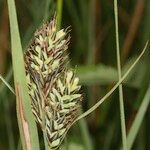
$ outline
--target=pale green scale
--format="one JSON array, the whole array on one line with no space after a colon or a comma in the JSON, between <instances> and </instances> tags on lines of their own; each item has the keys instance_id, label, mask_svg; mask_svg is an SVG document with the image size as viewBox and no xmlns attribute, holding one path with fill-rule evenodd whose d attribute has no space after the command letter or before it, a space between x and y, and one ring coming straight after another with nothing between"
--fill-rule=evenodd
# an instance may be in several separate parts
<instances>
[{"instance_id":1,"label":"pale green scale","mask_svg":"<svg viewBox=\"0 0 150 150\"><path fill-rule=\"evenodd\" d=\"M34 96L34 90L32 88L30 91L30 94L33 98Z\"/></svg>"},{"instance_id":2,"label":"pale green scale","mask_svg":"<svg viewBox=\"0 0 150 150\"><path fill-rule=\"evenodd\" d=\"M36 121L41 124L41 121L39 117L34 109L32 109L33 114L35 115L37 120Z\"/></svg>"},{"instance_id":3,"label":"pale green scale","mask_svg":"<svg viewBox=\"0 0 150 150\"><path fill-rule=\"evenodd\" d=\"M80 79L76 77L74 80L72 85L71 86L71 87L70 91L72 92L80 87L79 85L78 87L79 80Z\"/></svg>"},{"instance_id":4,"label":"pale green scale","mask_svg":"<svg viewBox=\"0 0 150 150\"><path fill-rule=\"evenodd\" d=\"M54 49L54 43L53 45L54 42L49 36L48 41L49 45L48 50L49 52L53 47Z\"/></svg>"},{"instance_id":5,"label":"pale green scale","mask_svg":"<svg viewBox=\"0 0 150 150\"><path fill-rule=\"evenodd\" d=\"M51 139L53 137L57 134L56 130L55 132L51 132L49 129L49 133Z\"/></svg>"},{"instance_id":6,"label":"pale green scale","mask_svg":"<svg viewBox=\"0 0 150 150\"><path fill-rule=\"evenodd\" d=\"M31 85L31 82L30 84L31 80L30 82L30 76L27 72L26 79L27 79L27 83Z\"/></svg>"},{"instance_id":7,"label":"pale green scale","mask_svg":"<svg viewBox=\"0 0 150 150\"><path fill-rule=\"evenodd\" d=\"M72 107L76 105L76 102L71 102L66 104L65 105L64 103L63 108L68 108L68 110L71 106Z\"/></svg>"},{"instance_id":8,"label":"pale green scale","mask_svg":"<svg viewBox=\"0 0 150 150\"><path fill-rule=\"evenodd\" d=\"M33 59L34 57L33 58L34 55L29 56Z\"/></svg>"},{"instance_id":9,"label":"pale green scale","mask_svg":"<svg viewBox=\"0 0 150 150\"><path fill-rule=\"evenodd\" d=\"M70 95L64 95L63 97L62 95L62 100L65 101L70 99Z\"/></svg>"},{"instance_id":10,"label":"pale green scale","mask_svg":"<svg viewBox=\"0 0 150 150\"><path fill-rule=\"evenodd\" d=\"M45 107L48 117L50 118L48 119L52 118L52 112L51 114L48 106Z\"/></svg>"},{"instance_id":11,"label":"pale green scale","mask_svg":"<svg viewBox=\"0 0 150 150\"><path fill-rule=\"evenodd\" d=\"M36 46L35 49L37 51L39 59L40 57L41 59L41 50L40 46Z\"/></svg>"},{"instance_id":12,"label":"pale green scale","mask_svg":"<svg viewBox=\"0 0 150 150\"><path fill-rule=\"evenodd\" d=\"M59 130L57 121L54 120L53 123L54 121L54 128L55 130Z\"/></svg>"},{"instance_id":13,"label":"pale green scale","mask_svg":"<svg viewBox=\"0 0 150 150\"><path fill-rule=\"evenodd\" d=\"M40 34L39 37L36 39L39 44L42 45L44 40L42 36Z\"/></svg>"},{"instance_id":14,"label":"pale green scale","mask_svg":"<svg viewBox=\"0 0 150 150\"><path fill-rule=\"evenodd\" d=\"M40 35L39 34L39 39L42 43L44 41L43 37Z\"/></svg>"},{"instance_id":15,"label":"pale green scale","mask_svg":"<svg viewBox=\"0 0 150 150\"><path fill-rule=\"evenodd\" d=\"M45 77L50 74L52 70L50 69L47 70L42 72L43 76Z\"/></svg>"},{"instance_id":16,"label":"pale green scale","mask_svg":"<svg viewBox=\"0 0 150 150\"><path fill-rule=\"evenodd\" d=\"M49 66L45 64L44 65L45 70L48 70L49 68Z\"/></svg>"},{"instance_id":17,"label":"pale green scale","mask_svg":"<svg viewBox=\"0 0 150 150\"><path fill-rule=\"evenodd\" d=\"M41 68L33 63L31 63L31 67L37 71L41 70L39 69Z\"/></svg>"},{"instance_id":18,"label":"pale green scale","mask_svg":"<svg viewBox=\"0 0 150 150\"><path fill-rule=\"evenodd\" d=\"M74 95L70 95L70 101L71 101L80 97L81 97L81 94L72 94Z\"/></svg>"},{"instance_id":19,"label":"pale green scale","mask_svg":"<svg viewBox=\"0 0 150 150\"><path fill-rule=\"evenodd\" d=\"M62 29L56 33L56 40L57 40L64 37L66 34L64 31L64 29Z\"/></svg>"},{"instance_id":20,"label":"pale green scale","mask_svg":"<svg viewBox=\"0 0 150 150\"><path fill-rule=\"evenodd\" d=\"M59 145L60 141L60 139L56 139L58 140L55 140L51 143L50 144L51 147L55 147Z\"/></svg>"},{"instance_id":21,"label":"pale green scale","mask_svg":"<svg viewBox=\"0 0 150 150\"><path fill-rule=\"evenodd\" d=\"M64 109L59 111L59 112L65 114L69 113L69 109L66 109L62 108Z\"/></svg>"},{"instance_id":22,"label":"pale green scale","mask_svg":"<svg viewBox=\"0 0 150 150\"><path fill-rule=\"evenodd\" d=\"M35 84L33 83L31 83L32 87L33 90L37 90L37 88Z\"/></svg>"},{"instance_id":23,"label":"pale green scale","mask_svg":"<svg viewBox=\"0 0 150 150\"><path fill-rule=\"evenodd\" d=\"M60 59L58 59L54 60L54 62L52 64L52 70L53 70L59 67L59 65Z\"/></svg>"},{"instance_id":24,"label":"pale green scale","mask_svg":"<svg viewBox=\"0 0 150 150\"><path fill-rule=\"evenodd\" d=\"M59 102L62 102L62 100L61 96L58 91L54 88L52 90L54 95L57 96Z\"/></svg>"},{"instance_id":25,"label":"pale green scale","mask_svg":"<svg viewBox=\"0 0 150 150\"><path fill-rule=\"evenodd\" d=\"M57 85L59 88L61 92L61 94L63 94L65 89L65 85L64 87L60 79L58 79L57 84Z\"/></svg>"},{"instance_id":26,"label":"pale green scale","mask_svg":"<svg viewBox=\"0 0 150 150\"><path fill-rule=\"evenodd\" d=\"M64 46L64 44L66 41L67 40L62 40L59 44L56 45L56 48L60 48L63 44Z\"/></svg>"},{"instance_id":27,"label":"pale green scale","mask_svg":"<svg viewBox=\"0 0 150 150\"><path fill-rule=\"evenodd\" d=\"M53 102L57 101L56 100L55 95L52 93L50 93L50 97Z\"/></svg>"},{"instance_id":28,"label":"pale green scale","mask_svg":"<svg viewBox=\"0 0 150 150\"><path fill-rule=\"evenodd\" d=\"M34 58L38 64L39 64L40 68L41 69L43 65L43 61L40 59L38 59L40 58L34 55Z\"/></svg>"},{"instance_id":29,"label":"pale green scale","mask_svg":"<svg viewBox=\"0 0 150 150\"><path fill-rule=\"evenodd\" d=\"M66 76L66 80L67 84L70 84L71 79L73 75L73 72L72 71L68 71Z\"/></svg>"},{"instance_id":30,"label":"pale green scale","mask_svg":"<svg viewBox=\"0 0 150 150\"><path fill-rule=\"evenodd\" d=\"M51 56L47 58L44 62L45 65L46 63L46 65L50 63L53 59L53 57Z\"/></svg>"},{"instance_id":31,"label":"pale green scale","mask_svg":"<svg viewBox=\"0 0 150 150\"><path fill-rule=\"evenodd\" d=\"M59 52L57 52L56 57L61 55L63 52L61 51Z\"/></svg>"},{"instance_id":32,"label":"pale green scale","mask_svg":"<svg viewBox=\"0 0 150 150\"><path fill-rule=\"evenodd\" d=\"M59 136L63 135L66 131L66 128L64 128L58 131L59 132Z\"/></svg>"},{"instance_id":33,"label":"pale green scale","mask_svg":"<svg viewBox=\"0 0 150 150\"><path fill-rule=\"evenodd\" d=\"M62 129L64 125L62 124L58 124L58 128L60 131L61 127Z\"/></svg>"},{"instance_id":34,"label":"pale green scale","mask_svg":"<svg viewBox=\"0 0 150 150\"><path fill-rule=\"evenodd\" d=\"M66 81L68 90L68 94L70 94L71 90L70 92L71 88L71 80L73 76L73 72L72 71L68 71L66 77Z\"/></svg>"},{"instance_id":35,"label":"pale green scale","mask_svg":"<svg viewBox=\"0 0 150 150\"><path fill-rule=\"evenodd\" d=\"M42 53L44 57L45 60L49 59L48 58L47 53L44 51L42 51Z\"/></svg>"}]
</instances>

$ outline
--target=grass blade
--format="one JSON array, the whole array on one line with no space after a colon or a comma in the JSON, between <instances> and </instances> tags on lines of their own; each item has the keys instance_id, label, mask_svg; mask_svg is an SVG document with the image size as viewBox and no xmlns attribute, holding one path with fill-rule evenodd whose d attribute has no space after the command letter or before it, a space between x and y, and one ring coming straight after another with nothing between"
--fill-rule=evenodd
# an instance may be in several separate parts
<instances>
[{"instance_id":1,"label":"grass blade","mask_svg":"<svg viewBox=\"0 0 150 150\"><path fill-rule=\"evenodd\" d=\"M23 149L27 149L29 150L34 149L39 150L39 145L37 129L36 124L34 120L33 115L31 111L30 99L28 93L28 91L26 83L26 78L24 64L22 49L19 32L18 26L17 19L15 4L14 0L9 0L7 1L8 3L9 16L10 24L11 40L12 56L13 66L14 76L14 80L16 92L16 99L17 115L21 139L23 145Z\"/></svg>"},{"instance_id":2,"label":"grass blade","mask_svg":"<svg viewBox=\"0 0 150 150\"><path fill-rule=\"evenodd\" d=\"M122 137L123 149L126 150L127 150L127 144L126 133L125 118L124 109L123 94L123 88L121 83L119 86L119 98L120 108L120 112L121 128ZM118 75L120 81L121 78L121 66L120 57L119 42L119 38L118 23L118 11L117 0L114 0L114 6L115 22L115 27L116 31L115 29L116 39L116 47L117 57L117 61Z\"/></svg>"},{"instance_id":3,"label":"grass blade","mask_svg":"<svg viewBox=\"0 0 150 150\"><path fill-rule=\"evenodd\" d=\"M147 109L149 105L150 99L150 84L149 86L146 93L141 105L136 116L132 125L129 131L129 133L127 137L128 149L130 150L132 147L133 143L135 139L141 124Z\"/></svg>"}]
</instances>

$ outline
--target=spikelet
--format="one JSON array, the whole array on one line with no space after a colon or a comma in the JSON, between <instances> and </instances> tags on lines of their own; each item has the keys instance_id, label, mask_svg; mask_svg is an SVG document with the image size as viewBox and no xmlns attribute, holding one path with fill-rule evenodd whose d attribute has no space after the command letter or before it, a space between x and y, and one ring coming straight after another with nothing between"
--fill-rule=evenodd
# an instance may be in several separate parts
<instances>
[{"instance_id":1,"label":"spikelet","mask_svg":"<svg viewBox=\"0 0 150 150\"><path fill-rule=\"evenodd\" d=\"M68 29L63 29L59 31L56 30L56 18L54 17L50 22L43 25L39 30L35 32L34 38L31 43L24 56L25 60L25 64L27 80L28 85L29 93L31 100L32 111L34 115L37 122L46 136L50 149L58 149L66 134L68 130L77 116L78 111L80 106L81 96L79 93L80 86L78 85L79 79L75 76L73 71L67 67L67 60L68 62L66 51L68 47L70 36L67 37Z\"/></svg>"}]
</instances>

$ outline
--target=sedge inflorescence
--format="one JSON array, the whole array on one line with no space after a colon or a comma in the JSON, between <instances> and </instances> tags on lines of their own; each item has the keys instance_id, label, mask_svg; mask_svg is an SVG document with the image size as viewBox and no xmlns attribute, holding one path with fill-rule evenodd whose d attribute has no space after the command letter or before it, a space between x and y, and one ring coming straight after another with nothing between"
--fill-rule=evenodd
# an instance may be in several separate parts
<instances>
[{"instance_id":1,"label":"sedge inflorescence","mask_svg":"<svg viewBox=\"0 0 150 150\"><path fill-rule=\"evenodd\" d=\"M36 121L40 126L45 135L49 145L50 149L58 149L66 134L68 130L71 126L75 120L77 118L81 100L81 94L79 93L80 85L78 85L79 79L75 75L73 70L69 69L68 65L68 56L66 50L68 49L68 45L70 40L70 36L68 34L68 28L57 31L56 26L56 16L50 22L43 25L40 29L35 32L34 37L31 43L24 56L25 60L25 64L27 81L29 93L31 100L32 111L35 117Z\"/></svg>"}]
</instances>

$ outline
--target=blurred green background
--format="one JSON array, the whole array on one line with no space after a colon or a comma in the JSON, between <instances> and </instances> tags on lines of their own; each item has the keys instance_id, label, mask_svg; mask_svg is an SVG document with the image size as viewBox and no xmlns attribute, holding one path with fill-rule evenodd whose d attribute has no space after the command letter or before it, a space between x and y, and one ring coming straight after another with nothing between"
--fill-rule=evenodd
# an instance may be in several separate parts
<instances>
[{"instance_id":1,"label":"blurred green background","mask_svg":"<svg viewBox=\"0 0 150 150\"><path fill-rule=\"evenodd\" d=\"M62 17L62 23L61 27L64 28L71 26L71 42L68 50L72 67L76 69L77 76L80 78L80 82L83 86L81 90L83 94L83 111L84 111L91 107L102 97L103 97L118 80L117 69L114 17L113 0L63 0ZM64 149L75 150L115 150L120 149L121 145L120 109L119 107L118 90L116 90L111 97L107 100L95 111L85 119L80 121L71 128L64 143ZM143 48L150 35L150 0L120 0L118 4L119 10L119 28L120 44L122 71L125 72L137 57ZM123 93L124 97L126 128L128 133L140 105L144 97L150 82L150 53L147 51L132 72L124 82L123 85ZM56 13L57 1L55 0L16 0L16 5L19 25L23 49L26 49L36 29L51 18ZM16 116L15 97L0 80L0 150L17 150L21 149L19 137L19 133ZM13 77L10 44L9 23L7 1L5 0L0 0L0 73L13 87ZM132 149L135 150L150 150L150 110L148 109L144 117ZM43 142L41 138L41 149L43 149ZM42 138L40 131L39 134Z\"/></svg>"}]
</instances>

